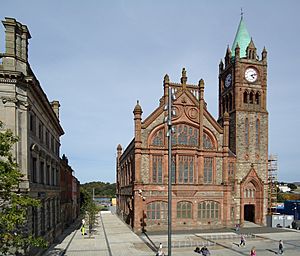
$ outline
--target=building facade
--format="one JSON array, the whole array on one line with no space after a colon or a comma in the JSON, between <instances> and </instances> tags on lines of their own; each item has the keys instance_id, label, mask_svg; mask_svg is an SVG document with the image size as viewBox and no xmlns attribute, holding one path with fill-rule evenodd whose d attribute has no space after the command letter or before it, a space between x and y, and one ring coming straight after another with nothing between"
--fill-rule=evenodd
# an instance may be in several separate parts
<instances>
[{"instance_id":1,"label":"building facade","mask_svg":"<svg viewBox=\"0 0 300 256\"><path fill-rule=\"evenodd\" d=\"M238 224L243 225L244 221L251 221L262 225L266 225L266 219L268 200L268 115L266 108L267 82L267 51L263 49L261 59L257 55L255 46L246 28L242 17L231 49L227 49L224 62L219 63L219 117L216 121L209 112L204 97L204 80L200 80L198 85L188 84L185 68L183 69L180 83L171 82L168 75L164 76L163 86L164 92L159 105L147 118L142 121L142 109L138 101L133 111L135 128L133 139L124 151L119 144L117 148L117 164L116 168L117 190L117 212L136 232L167 229L168 205L168 141L167 137L168 125L164 120L168 114L165 107L168 103L169 87L176 98L172 101L172 107L175 113L172 117L173 131L171 136L172 144L172 157L170 169L172 182L172 227L177 230L184 229L228 227Z\"/></svg>"},{"instance_id":2,"label":"building facade","mask_svg":"<svg viewBox=\"0 0 300 256\"><path fill-rule=\"evenodd\" d=\"M24 25L11 18L6 18L2 22L5 28L5 53L0 54L0 119L4 124L4 128L13 131L14 135L18 136L19 140L15 146L13 153L20 170L24 176L20 188L27 193L33 198L39 199L41 203L40 207L36 207L28 210L28 220L29 230L33 235L45 238L51 244L54 240L63 230L61 218L60 156L60 137L65 133L60 124L59 115L59 109L60 105L58 101L49 101L38 80L32 70L28 61L28 41L31 37L28 28Z\"/></svg>"},{"instance_id":3,"label":"building facade","mask_svg":"<svg viewBox=\"0 0 300 256\"><path fill-rule=\"evenodd\" d=\"M60 161L60 176L61 208L61 222L64 229L68 227L79 217L80 203L80 186L79 182L75 176L74 171L69 164L67 158L64 153Z\"/></svg>"}]
</instances>

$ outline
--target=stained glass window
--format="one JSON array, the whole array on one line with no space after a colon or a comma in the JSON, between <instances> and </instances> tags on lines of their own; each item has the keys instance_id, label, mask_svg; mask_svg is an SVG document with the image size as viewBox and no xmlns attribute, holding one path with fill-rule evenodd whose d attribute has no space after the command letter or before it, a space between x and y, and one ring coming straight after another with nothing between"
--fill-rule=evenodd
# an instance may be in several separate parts
<instances>
[{"instance_id":1,"label":"stained glass window","mask_svg":"<svg viewBox=\"0 0 300 256\"><path fill-rule=\"evenodd\" d=\"M162 183L162 156L153 156L152 171L152 179L153 183Z\"/></svg>"},{"instance_id":2,"label":"stained glass window","mask_svg":"<svg viewBox=\"0 0 300 256\"><path fill-rule=\"evenodd\" d=\"M204 201L200 203L198 203L198 219L211 220L218 220L220 217L220 205L218 202L212 201Z\"/></svg>"},{"instance_id":3,"label":"stained glass window","mask_svg":"<svg viewBox=\"0 0 300 256\"><path fill-rule=\"evenodd\" d=\"M212 183L213 171L213 158L207 157L205 157L204 160L204 172L203 179L205 184L210 184Z\"/></svg>"},{"instance_id":4,"label":"stained glass window","mask_svg":"<svg viewBox=\"0 0 300 256\"><path fill-rule=\"evenodd\" d=\"M167 202L159 201L154 201L154 202L147 204L147 219L154 220L167 220L168 211L168 207Z\"/></svg>"},{"instance_id":5,"label":"stained glass window","mask_svg":"<svg viewBox=\"0 0 300 256\"><path fill-rule=\"evenodd\" d=\"M160 130L156 132L154 136L152 141L152 145L157 146L162 146L164 145L163 140L163 130Z\"/></svg>"},{"instance_id":6,"label":"stained glass window","mask_svg":"<svg viewBox=\"0 0 300 256\"><path fill-rule=\"evenodd\" d=\"M194 159L193 157L185 156L179 156L179 172L178 183L185 183L183 184L193 183L194 164Z\"/></svg>"},{"instance_id":7,"label":"stained glass window","mask_svg":"<svg viewBox=\"0 0 300 256\"><path fill-rule=\"evenodd\" d=\"M192 203L184 201L180 202L178 202L177 205L177 218L192 218Z\"/></svg>"},{"instance_id":8,"label":"stained glass window","mask_svg":"<svg viewBox=\"0 0 300 256\"><path fill-rule=\"evenodd\" d=\"M204 133L203 136L203 148L206 149L211 149L215 148L213 146L213 144L210 138L207 134Z\"/></svg>"},{"instance_id":9,"label":"stained glass window","mask_svg":"<svg viewBox=\"0 0 300 256\"><path fill-rule=\"evenodd\" d=\"M172 134L172 144L175 145L197 146L198 146L198 129L195 128L191 126L184 124L178 124L173 126L174 130L174 131Z\"/></svg>"}]
</instances>

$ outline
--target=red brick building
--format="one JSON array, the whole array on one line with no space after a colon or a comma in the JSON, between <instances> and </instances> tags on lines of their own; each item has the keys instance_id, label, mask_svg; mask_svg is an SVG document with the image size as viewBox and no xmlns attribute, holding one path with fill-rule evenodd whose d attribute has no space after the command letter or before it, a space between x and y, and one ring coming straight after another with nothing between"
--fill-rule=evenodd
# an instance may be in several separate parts
<instances>
[{"instance_id":1,"label":"red brick building","mask_svg":"<svg viewBox=\"0 0 300 256\"><path fill-rule=\"evenodd\" d=\"M260 59L257 55L255 46L246 29L242 18L231 50L227 49L225 60L219 64L219 117L216 121L209 112L204 97L204 82L202 78L197 85L187 83L186 72L183 68L180 84L171 82L168 75L164 76L163 86L164 92L159 105L146 119L142 120L142 108L138 102L134 109L135 136L125 150L119 144L117 150L117 213L137 232L144 230L167 230L168 203L168 152L167 133L168 127L164 120L168 113L164 108L168 101L168 92L170 87L176 98L172 103L175 114L172 118L174 131L172 135L172 164L171 168L172 182L172 223L173 229L213 228L243 224L245 220L264 225L267 211L267 195L268 133L268 114L266 109L267 81L267 53L264 48Z\"/></svg>"},{"instance_id":2,"label":"red brick building","mask_svg":"<svg viewBox=\"0 0 300 256\"><path fill-rule=\"evenodd\" d=\"M60 180L61 204L60 209L61 207L61 222L64 229L69 226L77 219L79 215L80 203L79 204L80 198L80 186L79 182L75 176L74 171L69 164L67 158L64 154L60 160Z\"/></svg>"}]
</instances>

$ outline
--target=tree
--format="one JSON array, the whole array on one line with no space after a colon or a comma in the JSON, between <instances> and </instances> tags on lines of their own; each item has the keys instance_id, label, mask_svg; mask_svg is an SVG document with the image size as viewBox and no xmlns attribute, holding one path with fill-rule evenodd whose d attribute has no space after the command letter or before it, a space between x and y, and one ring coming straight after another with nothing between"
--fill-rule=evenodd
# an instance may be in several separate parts
<instances>
[{"instance_id":1,"label":"tree","mask_svg":"<svg viewBox=\"0 0 300 256\"><path fill-rule=\"evenodd\" d=\"M89 229L89 236L91 236L91 233L92 229L96 222L96 216L99 210L94 202L91 199L91 202L90 200L86 206L86 213L88 217Z\"/></svg>"},{"instance_id":2,"label":"tree","mask_svg":"<svg viewBox=\"0 0 300 256\"><path fill-rule=\"evenodd\" d=\"M6 255L10 254L21 255L26 254L30 246L41 247L46 247L46 242L41 238L37 238L28 232L27 219L28 210L32 207L36 207L39 205L39 201L31 198L26 194L26 191L20 191L19 186L23 176L19 169L12 155L12 150L14 145L18 140L10 130L3 130L3 124L0 120L0 198L0 255Z\"/></svg>"},{"instance_id":3,"label":"tree","mask_svg":"<svg viewBox=\"0 0 300 256\"><path fill-rule=\"evenodd\" d=\"M297 189L297 185L293 184L294 183L290 183L286 185L291 189L292 190L293 190Z\"/></svg>"}]
</instances>

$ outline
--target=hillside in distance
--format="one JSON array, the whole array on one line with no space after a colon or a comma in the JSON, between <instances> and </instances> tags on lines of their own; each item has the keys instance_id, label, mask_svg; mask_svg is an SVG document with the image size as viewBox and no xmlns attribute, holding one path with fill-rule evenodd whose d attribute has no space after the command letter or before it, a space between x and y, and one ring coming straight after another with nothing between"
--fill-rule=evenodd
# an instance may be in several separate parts
<instances>
[{"instance_id":1,"label":"hillside in distance","mask_svg":"<svg viewBox=\"0 0 300 256\"><path fill-rule=\"evenodd\" d=\"M83 184L81 184L81 187L86 190L92 195L93 193L93 188L94 190L94 196L97 197L107 197L111 198L115 197L116 191L116 184L114 183L105 182L97 181L94 182L90 182Z\"/></svg>"}]
</instances>

